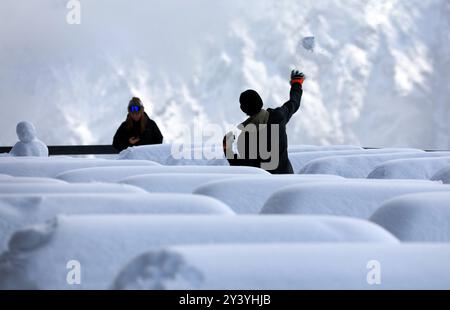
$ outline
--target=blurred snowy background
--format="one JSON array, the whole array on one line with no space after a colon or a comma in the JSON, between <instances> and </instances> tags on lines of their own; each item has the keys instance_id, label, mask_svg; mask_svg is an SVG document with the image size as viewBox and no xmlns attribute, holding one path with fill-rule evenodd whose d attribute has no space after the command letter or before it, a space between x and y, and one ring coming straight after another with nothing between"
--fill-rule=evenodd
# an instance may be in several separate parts
<instances>
[{"instance_id":1,"label":"blurred snowy background","mask_svg":"<svg viewBox=\"0 0 450 310\"><path fill-rule=\"evenodd\" d=\"M178 141L182 132L181 124L238 123L244 119L238 103L239 94L248 87L261 92L267 106L277 106L287 99L289 71L296 66L308 75L301 111L291 120L289 134L290 144L357 144L376 147L384 146L450 149L450 0L444 0L191 0L82 0L81 25L69 25L66 21L68 0L1 0L0 7L0 145L11 145L16 141L15 124L23 119L34 123L42 140L49 144L76 144L111 143L114 132L125 117L127 104L131 96L141 97L151 118L156 119L168 143ZM314 50L306 50L302 38L315 36Z\"/></svg>"}]
</instances>

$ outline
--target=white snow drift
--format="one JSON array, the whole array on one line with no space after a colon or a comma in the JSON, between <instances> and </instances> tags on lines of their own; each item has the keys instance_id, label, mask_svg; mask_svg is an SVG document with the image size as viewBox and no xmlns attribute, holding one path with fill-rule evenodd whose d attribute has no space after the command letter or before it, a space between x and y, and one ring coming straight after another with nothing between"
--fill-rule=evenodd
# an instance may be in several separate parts
<instances>
[{"instance_id":1,"label":"white snow drift","mask_svg":"<svg viewBox=\"0 0 450 310\"><path fill-rule=\"evenodd\" d=\"M83 184L51 183L34 184L32 183L22 183L10 184L0 183L0 194L33 194L56 193L145 193L147 192L137 187L125 184L113 184L97 183Z\"/></svg>"},{"instance_id":2,"label":"white snow drift","mask_svg":"<svg viewBox=\"0 0 450 310\"><path fill-rule=\"evenodd\" d=\"M117 182L126 178L141 175L166 173L178 174L182 173L189 174L204 174L208 173L213 174L238 174L265 175L270 176L270 174L262 169L250 167L209 166L153 166L149 167L103 167L93 168L77 169L72 171L68 171L57 176L57 178L68 182L78 183L93 182Z\"/></svg>"},{"instance_id":3,"label":"white snow drift","mask_svg":"<svg viewBox=\"0 0 450 310\"><path fill-rule=\"evenodd\" d=\"M243 214L254 214L259 213L267 199L274 193L285 186L302 183L315 183L319 181L324 181L332 179L341 179L337 176L315 175L287 175L285 176L271 176L267 178L253 177L244 177L237 179L214 181L203 185L194 190L194 194L209 196L217 199L225 203L233 209L236 213Z\"/></svg>"},{"instance_id":4,"label":"white snow drift","mask_svg":"<svg viewBox=\"0 0 450 310\"><path fill-rule=\"evenodd\" d=\"M196 244L244 243L263 243L290 242L319 242L323 243L336 242L362 242L390 244L398 244L398 240L382 228L370 222L350 219L321 217L239 216L195 216L103 215L101 216L59 216L56 220L16 232L9 241L9 251L0 256L0 288L35 289L105 289L110 287L115 277L123 266L136 256L152 248L169 245ZM82 263L84 277L81 285L71 286L66 282L67 273L66 264L74 259ZM215 264L216 268L222 264L221 257L217 256L215 260L211 260L208 264Z\"/></svg>"},{"instance_id":5,"label":"white snow drift","mask_svg":"<svg viewBox=\"0 0 450 310\"><path fill-rule=\"evenodd\" d=\"M299 173L304 174L334 174L350 178L366 178L369 174L377 165L390 160L401 159L416 158L439 157L445 157L450 155L450 152L442 152L428 153L419 151L411 152L404 152L389 154L365 155L352 155L328 157L311 161L302 168Z\"/></svg>"},{"instance_id":6,"label":"white snow drift","mask_svg":"<svg viewBox=\"0 0 450 310\"><path fill-rule=\"evenodd\" d=\"M404 181L385 182L364 180L363 182L358 181L334 182L323 182L319 184L305 184L293 185L280 190L271 196L267 201L261 211L264 214L283 214L326 215L345 216L368 219L381 205L386 200L402 195L411 193L434 192L450 192L450 186L437 184L426 184Z\"/></svg>"},{"instance_id":7,"label":"white snow drift","mask_svg":"<svg viewBox=\"0 0 450 310\"><path fill-rule=\"evenodd\" d=\"M154 174L142 175L127 178L121 181L121 183L127 184L139 187L149 192L157 193L161 193L165 192L169 193L191 193L198 187L206 183L219 180L242 178L244 177L239 174L219 174L209 173L199 174L189 173L179 174L175 173L169 174L158 173ZM264 175L259 175L263 178L269 178Z\"/></svg>"},{"instance_id":8,"label":"white snow drift","mask_svg":"<svg viewBox=\"0 0 450 310\"><path fill-rule=\"evenodd\" d=\"M120 166L124 166L128 167L133 166L154 166L159 164L150 161L136 160L125 161L113 160L95 159L59 158L10 158L2 158L0 161L0 172L14 176L43 177L54 177L65 171L91 167Z\"/></svg>"},{"instance_id":9,"label":"white snow drift","mask_svg":"<svg viewBox=\"0 0 450 310\"><path fill-rule=\"evenodd\" d=\"M6 242L14 230L30 225L44 222L60 214L209 214L234 215L231 209L219 201L208 197L180 194L165 195L159 194L142 194L136 193L132 195L96 193L92 194L74 193L76 194L16 194L0 194L0 253L6 249Z\"/></svg>"},{"instance_id":10,"label":"white snow drift","mask_svg":"<svg viewBox=\"0 0 450 310\"><path fill-rule=\"evenodd\" d=\"M40 184L44 183L61 184L67 184L67 183L61 180L56 179L52 178L31 177L14 177L2 178L0 175L0 184L21 184L25 183L26 184Z\"/></svg>"},{"instance_id":11,"label":"white snow drift","mask_svg":"<svg viewBox=\"0 0 450 310\"><path fill-rule=\"evenodd\" d=\"M402 159L385 162L379 165L369 174L368 178L379 179L424 179L429 180L441 169L450 165L450 157L444 157L440 158L428 158L406 159Z\"/></svg>"},{"instance_id":12,"label":"white snow drift","mask_svg":"<svg viewBox=\"0 0 450 310\"><path fill-rule=\"evenodd\" d=\"M310 161L321 158L338 156L353 155L362 155L383 154L403 152L417 151L419 150L407 149L401 149L388 148L384 149L374 149L368 150L358 149L327 151L298 152L289 153L289 158L292 164L295 173L297 173Z\"/></svg>"},{"instance_id":13,"label":"white snow drift","mask_svg":"<svg viewBox=\"0 0 450 310\"><path fill-rule=\"evenodd\" d=\"M124 266L111 285L115 289L148 289L191 290L195 289L212 290L341 290L366 290L387 289L391 290L450 289L450 245L433 245L425 244L403 245L339 244L277 244L270 247L255 244L247 245L233 244L235 245L178 246L149 251L138 256Z\"/></svg>"},{"instance_id":14,"label":"white snow drift","mask_svg":"<svg viewBox=\"0 0 450 310\"><path fill-rule=\"evenodd\" d=\"M450 243L450 193L434 192L436 193L428 193L405 195L385 202L372 216L370 220L380 225L388 230L398 237L401 241L408 242L446 242Z\"/></svg>"}]
</instances>

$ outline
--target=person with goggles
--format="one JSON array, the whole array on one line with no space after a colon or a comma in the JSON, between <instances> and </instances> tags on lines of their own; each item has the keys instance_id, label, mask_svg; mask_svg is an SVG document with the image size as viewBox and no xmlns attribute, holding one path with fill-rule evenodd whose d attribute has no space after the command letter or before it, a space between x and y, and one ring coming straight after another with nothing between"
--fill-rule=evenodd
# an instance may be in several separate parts
<instances>
[{"instance_id":1,"label":"person with goggles","mask_svg":"<svg viewBox=\"0 0 450 310\"><path fill-rule=\"evenodd\" d=\"M125 150L129 147L144 145L162 144L163 140L163 136L157 125L147 114L144 110L144 106L139 98L133 96L128 105L128 112L126 120L119 127L113 139L113 146L119 151Z\"/></svg>"}]
</instances>

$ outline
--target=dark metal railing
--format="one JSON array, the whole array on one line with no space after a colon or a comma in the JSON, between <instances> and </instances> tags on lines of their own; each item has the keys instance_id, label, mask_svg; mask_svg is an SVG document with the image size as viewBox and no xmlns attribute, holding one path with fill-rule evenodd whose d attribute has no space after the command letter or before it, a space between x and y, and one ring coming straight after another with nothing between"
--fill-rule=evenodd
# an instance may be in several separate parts
<instances>
[{"instance_id":1,"label":"dark metal railing","mask_svg":"<svg viewBox=\"0 0 450 310\"><path fill-rule=\"evenodd\" d=\"M111 145L69 145L67 146L59 145L57 146L48 146L50 156L63 155L113 155L120 153ZM0 147L0 153L8 153L13 147ZM427 152L438 152L442 150L424 150ZM368 147L363 148L366 149L377 149L379 148Z\"/></svg>"},{"instance_id":2,"label":"dark metal railing","mask_svg":"<svg viewBox=\"0 0 450 310\"><path fill-rule=\"evenodd\" d=\"M50 156L63 155L110 155L120 153L111 145L69 145L67 146L59 145L57 146L48 146ZM0 153L8 153L13 147L0 147Z\"/></svg>"}]
</instances>

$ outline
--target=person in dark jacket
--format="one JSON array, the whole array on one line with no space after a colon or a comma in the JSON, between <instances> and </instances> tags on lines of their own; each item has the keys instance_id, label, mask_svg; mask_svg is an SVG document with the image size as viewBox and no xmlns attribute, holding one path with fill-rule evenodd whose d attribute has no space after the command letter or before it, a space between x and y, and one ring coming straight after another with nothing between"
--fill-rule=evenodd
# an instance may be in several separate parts
<instances>
[{"instance_id":1,"label":"person in dark jacket","mask_svg":"<svg viewBox=\"0 0 450 310\"><path fill-rule=\"evenodd\" d=\"M232 149L232 145L235 139L233 133L228 133L223 140L223 144L224 152L228 161L231 166L250 166L262 168L273 174L294 174L293 169L288 157L288 140L286 132L286 126L293 115L299 109L303 92L302 86L305 78L304 74L295 70L291 74L291 81L290 100L283 104L282 106L275 109L263 109L263 101L257 92L253 90L248 90L242 93L240 97L240 106L242 111L250 117L237 127L242 130L237 142L238 146L238 154L235 154Z\"/></svg>"},{"instance_id":2,"label":"person in dark jacket","mask_svg":"<svg viewBox=\"0 0 450 310\"><path fill-rule=\"evenodd\" d=\"M129 147L144 145L161 144L163 141L163 137L156 123L148 117L144 110L144 106L139 98L133 97L129 103L127 119L121 124L116 133L113 140L113 145L119 152Z\"/></svg>"}]
</instances>

